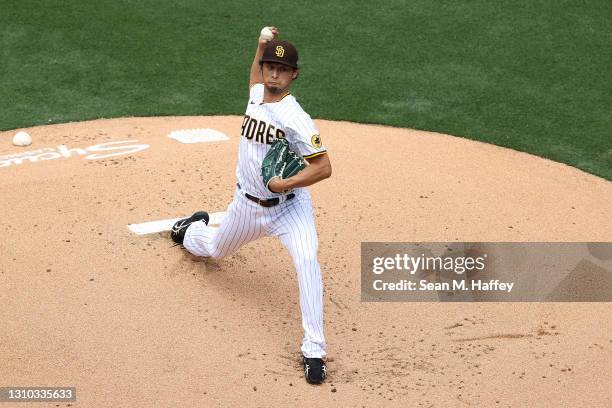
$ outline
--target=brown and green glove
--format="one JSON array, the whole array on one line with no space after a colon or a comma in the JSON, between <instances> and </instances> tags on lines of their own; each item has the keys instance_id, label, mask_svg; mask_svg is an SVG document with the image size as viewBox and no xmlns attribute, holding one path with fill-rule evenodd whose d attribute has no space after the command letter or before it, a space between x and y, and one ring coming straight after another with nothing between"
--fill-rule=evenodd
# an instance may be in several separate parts
<instances>
[{"instance_id":1,"label":"brown and green glove","mask_svg":"<svg viewBox=\"0 0 612 408\"><path fill-rule=\"evenodd\" d=\"M269 189L268 185L274 177L279 177L285 179L293 176L306 167L306 162L301 156L290 148L286 139L283 138L275 140L265 157L262 163L261 173L265 187Z\"/></svg>"}]
</instances>

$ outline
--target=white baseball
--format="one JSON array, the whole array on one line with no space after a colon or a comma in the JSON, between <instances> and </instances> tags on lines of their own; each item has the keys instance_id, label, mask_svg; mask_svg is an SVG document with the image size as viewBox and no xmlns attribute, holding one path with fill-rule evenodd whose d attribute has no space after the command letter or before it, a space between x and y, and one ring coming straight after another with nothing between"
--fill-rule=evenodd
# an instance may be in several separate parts
<instances>
[{"instance_id":1,"label":"white baseball","mask_svg":"<svg viewBox=\"0 0 612 408\"><path fill-rule=\"evenodd\" d=\"M265 40L271 40L274 38L274 34L273 33L269 27L263 27L260 33L260 38L264 39Z\"/></svg>"},{"instance_id":2,"label":"white baseball","mask_svg":"<svg viewBox=\"0 0 612 408\"><path fill-rule=\"evenodd\" d=\"M17 146L27 146L31 144L32 142L32 138L28 133L23 131L18 131L13 138L12 143Z\"/></svg>"}]
</instances>

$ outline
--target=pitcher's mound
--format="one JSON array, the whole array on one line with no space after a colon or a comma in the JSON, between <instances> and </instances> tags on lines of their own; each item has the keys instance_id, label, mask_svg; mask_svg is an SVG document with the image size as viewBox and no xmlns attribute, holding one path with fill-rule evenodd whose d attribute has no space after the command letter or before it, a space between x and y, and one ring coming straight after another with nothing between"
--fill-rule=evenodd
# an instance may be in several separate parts
<instances>
[{"instance_id":1,"label":"pitcher's mound","mask_svg":"<svg viewBox=\"0 0 612 408\"><path fill-rule=\"evenodd\" d=\"M387 127L316 120L333 167L333 177L312 187L325 285L325 318L331 376L321 388L305 384L298 357L302 333L295 273L287 253L276 239L263 239L247 245L235 255L218 263L194 258L172 245L165 232L136 237L126 225L189 215L198 208L220 213L230 202L234 189L241 117L163 117L104 120L29 128L34 144L21 148L10 145L14 131L0 133L0 209L3 218L0 269L0 352L4 386L76 386L78 406L313 406L450 405L494 406L501 399L506 405L533 406L562 401L567 405L594 405L611 397L605 373L612 369L610 304L498 304L360 303L360 242L371 241L610 241L612 183L568 166L507 149L440 134Z\"/></svg>"}]
</instances>

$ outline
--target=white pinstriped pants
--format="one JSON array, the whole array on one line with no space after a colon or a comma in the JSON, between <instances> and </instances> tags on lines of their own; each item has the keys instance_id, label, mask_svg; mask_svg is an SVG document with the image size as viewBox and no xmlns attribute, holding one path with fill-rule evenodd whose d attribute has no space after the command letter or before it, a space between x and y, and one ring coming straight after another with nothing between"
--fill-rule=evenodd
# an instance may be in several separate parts
<instances>
[{"instance_id":1,"label":"white pinstriped pants","mask_svg":"<svg viewBox=\"0 0 612 408\"><path fill-rule=\"evenodd\" d=\"M219 228L205 226L204 222L193 223L186 231L183 245L191 254L218 259L231 255L243 245L264 236L278 236L291 255L297 274L299 286L299 296L304 334L301 350L304 356L312 358L324 358L326 345L323 330L323 288L320 267L317 259L318 241L309 191L301 188L292 200L283 202L273 207L264 207L246 198L243 191L236 187L234 198L228 209L225 217Z\"/></svg>"}]
</instances>

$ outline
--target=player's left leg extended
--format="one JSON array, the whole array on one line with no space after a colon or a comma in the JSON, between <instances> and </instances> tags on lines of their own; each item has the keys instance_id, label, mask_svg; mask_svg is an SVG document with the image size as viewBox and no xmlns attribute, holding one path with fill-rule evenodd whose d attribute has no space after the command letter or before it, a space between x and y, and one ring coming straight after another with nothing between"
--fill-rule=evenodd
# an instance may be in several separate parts
<instances>
[{"instance_id":1,"label":"player's left leg extended","mask_svg":"<svg viewBox=\"0 0 612 408\"><path fill-rule=\"evenodd\" d=\"M193 255L220 259L232 254L245 244L266 235L266 231L263 226L263 215L265 208L247 199L238 189L219 228L209 227L203 222L197 222L190 225L184 236L183 246Z\"/></svg>"},{"instance_id":2,"label":"player's left leg extended","mask_svg":"<svg viewBox=\"0 0 612 408\"><path fill-rule=\"evenodd\" d=\"M317 259L318 239L309 195L304 197L297 197L293 200L274 208L274 227L270 234L278 236L290 253L297 273L299 288L299 296L304 334L301 349L304 356L311 358L325 358L326 349L323 327L323 287L320 267Z\"/></svg>"}]
</instances>

